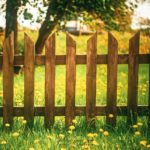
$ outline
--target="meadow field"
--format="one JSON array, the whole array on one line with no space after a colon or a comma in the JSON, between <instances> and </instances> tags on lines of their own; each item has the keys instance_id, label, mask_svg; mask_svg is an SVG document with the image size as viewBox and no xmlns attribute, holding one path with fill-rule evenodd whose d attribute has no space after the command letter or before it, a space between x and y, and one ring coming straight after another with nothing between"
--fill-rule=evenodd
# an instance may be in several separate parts
<instances>
[{"instance_id":1,"label":"meadow field","mask_svg":"<svg viewBox=\"0 0 150 150\"><path fill-rule=\"evenodd\" d=\"M25 128L26 121L21 117L14 117L14 125L13 129L9 131L3 130L2 122L2 118L0 118L0 150L49 150L47 149L54 150L92 150L131 150L150 149L150 132L147 127L147 117L138 117L138 123L130 127L126 127L126 117L117 117L117 125L114 129L105 124L105 117L99 116L96 117L96 129L91 128L86 125L85 116L81 117L76 117L73 121L73 125L66 129L65 126L64 117L56 117L56 121L54 125L50 130L46 130L43 125L44 124L43 117L35 117L34 126L32 130ZM138 105L147 105L149 97L149 65L143 64L145 65L139 65L139 75L138 98ZM97 65L96 100L96 105L106 105L107 73L107 65ZM86 102L86 65L77 65L76 72L76 106L85 106ZM127 105L127 101L128 65L118 65L117 101L117 105ZM65 106L65 86L66 70L65 65L56 66L56 78L55 82L56 86L55 103L56 106ZM45 72L44 66L36 66L35 71L35 106L44 106L45 100L44 96ZM24 94L24 76L22 72L14 77L14 106L23 106ZM128 41L135 33L124 33L112 32L118 41L119 47L119 54L128 54ZM65 33L59 32L56 35L56 55L62 55L66 54L66 46ZM73 36L77 45L76 54L86 54L86 45L87 41L90 36ZM107 54L107 33L105 32L102 34L98 35L98 41L97 54ZM150 38L141 35L140 46L140 54L150 53ZM19 49L21 54L23 54L24 45L23 41L24 33L20 31L19 36ZM3 93L2 82L2 71L0 77L0 106L2 106ZM37 32L26 30L26 31L33 41L35 41L37 36ZM3 36L0 40L0 48L1 50ZM4 125L9 129L9 124Z\"/></svg>"}]
</instances>

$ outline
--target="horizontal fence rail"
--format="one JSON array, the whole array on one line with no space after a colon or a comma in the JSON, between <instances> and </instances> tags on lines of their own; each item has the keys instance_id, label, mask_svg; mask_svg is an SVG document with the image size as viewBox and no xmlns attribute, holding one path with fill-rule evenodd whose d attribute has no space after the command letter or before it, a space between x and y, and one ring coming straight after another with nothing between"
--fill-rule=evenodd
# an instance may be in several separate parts
<instances>
[{"instance_id":1,"label":"horizontal fence rail","mask_svg":"<svg viewBox=\"0 0 150 150\"><path fill-rule=\"evenodd\" d=\"M140 61L137 63L142 64L150 64L150 54L137 54L137 59ZM129 62L129 55L127 54L118 54L118 59L117 63L120 64L128 64ZM56 55L55 62L56 65L66 65L66 55ZM97 55L96 62L96 64L107 64L108 60L107 55L105 54L101 54L103 55ZM46 56L39 55L35 55L35 65L45 65ZM76 55L76 64L78 65L82 65L86 64L87 56L85 55ZM15 55L14 58L14 64L15 66L20 65L24 65L24 56ZM3 62L3 57L4 56L0 55L0 66L2 66Z\"/></svg>"},{"instance_id":2,"label":"horizontal fence rail","mask_svg":"<svg viewBox=\"0 0 150 150\"><path fill-rule=\"evenodd\" d=\"M13 33L4 41L3 50L3 55L0 55L0 68L3 68L3 107L0 107L0 117L3 117L3 124L9 123L13 126L13 117L18 116L23 116L27 121L27 125L33 125L34 121L34 116L44 116L44 122L46 128L52 126L55 121L55 116L65 116L65 123L67 127L72 124L72 120L77 116L86 116L87 124L95 126L95 116L106 116L106 123L112 126L116 126L117 116L127 116L127 124L129 125L133 124L137 122L137 116L148 116L148 123L150 126L150 99L147 106L139 106L137 101L138 91L138 76L139 64L150 64L150 54L139 54L140 31L130 39L129 44L129 54L118 54L118 43L114 36L110 33L108 33L108 54L102 55L97 55L97 33L93 34L87 42L87 55L76 55L76 43L71 36L67 32L66 37L66 55L56 55L56 44L55 33L50 36L47 40L45 44L45 55L36 55L35 52L34 43L29 36L25 34L24 41L24 56L14 55L14 48ZM45 106L41 107L34 107L34 75L35 65L45 65ZM96 106L96 66L99 64L107 64L107 93L106 106ZM117 106L117 76L118 64L128 64L128 93L127 102L126 106ZM55 106L55 70L56 65L66 65L66 81L65 106ZM75 101L76 73L76 65L86 65L86 106L75 106ZM14 85L14 66L20 66L21 64L24 68L24 107L13 107ZM111 113L114 117L108 117Z\"/></svg>"},{"instance_id":3,"label":"horizontal fence rail","mask_svg":"<svg viewBox=\"0 0 150 150\"><path fill-rule=\"evenodd\" d=\"M137 115L140 116L149 116L149 115L150 109L149 111L149 106L142 106L144 105L140 106L140 104L137 108ZM107 107L108 106L96 106L94 112L96 117L97 116L106 116L107 112L106 113ZM118 106L116 107L117 111L116 109L116 114L119 116L127 116L128 108L127 106ZM76 106L75 109L75 116L82 116L86 115L86 106ZM55 116L65 116L65 106L58 106L56 107L55 105L54 110L55 110L54 112ZM24 107L19 107L15 106L17 107L13 107L13 114L14 116L18 116L19 117L24 116ZM44 116L45 114L45 108L44 106L42 107L34 107L34 116ZM3 107L0 107L0 117L3 117Z\"/></svg>"}]
</instances>

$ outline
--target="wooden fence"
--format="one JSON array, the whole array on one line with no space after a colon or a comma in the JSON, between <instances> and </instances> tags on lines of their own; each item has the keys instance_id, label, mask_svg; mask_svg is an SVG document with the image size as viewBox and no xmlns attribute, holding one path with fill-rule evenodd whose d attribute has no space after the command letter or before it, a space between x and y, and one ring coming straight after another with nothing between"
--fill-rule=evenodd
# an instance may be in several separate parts
<instances>
[{"instance_id":1,"label":"wooden fence","mask_svg":"<svg viewBox=\"0 0 150 150\"><path fill-rule=\"evenodd\" d=\"M4 65L3 66L3 107L0 107L0 115L3 119L4 124L7 123L13 124L13 116L24 116L28 123L33 124L34 116L44 116L45 120L45 126L47 127L53 125L55 116L65 116L65 122L67 126L70 125L74 117L77 116L86 115L87 123L90 123L94 120L95 116L106 116L106 122L110 125L115 126L117 116L127 116L127 123L129 124L136 123L137 119L137 116L148 116L148 124L150 124L150 98L147 106L138 106L137 99L138 77L138 72L139 64L150 64L150 54L139 54L139 42L140 34L139 32L129 40L129 54L118 54L118 45L117 41L111 33L108 33L108 55L97 55L97 32L87 41L87 55L76 55L76 43L68 33L66 36L66 55L55 55L55 33L46 41L45 46L46 51L44 56L39 55L35 55L34 43L25 33L24 41L25 45L24 50L24 56L15 56L14 53L13 37L13 33L4 41L3 52L3 56L0 56L0 66ZM107 64L107 106L96 106L96 64ZM34 71L35 65L45 65L45 107L34 107ZM117 64L128 64L128 91L127 106L118 106L116 101L117 97ZM65 106L61 107L55 106L55 65L66 65L66 93ZM76 74L76 64L86 64L86 107L75 106L75 96ZM24 65L24 107L13 107L13 100L14 92L13 94L14 86L13 88L14 69L14 65ZM108 114L113 114L115 117L110 118Z\"/></svg>"}]
</instances>

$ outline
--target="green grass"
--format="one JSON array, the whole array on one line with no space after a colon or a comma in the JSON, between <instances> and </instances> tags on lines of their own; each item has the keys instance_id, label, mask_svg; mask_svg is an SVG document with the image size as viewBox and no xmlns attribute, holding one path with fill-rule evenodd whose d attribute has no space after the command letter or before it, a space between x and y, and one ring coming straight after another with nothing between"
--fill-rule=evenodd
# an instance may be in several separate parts
<instances>
[{"instance_id":1,"label":"green grass","mask_svg":"<svg viewBox=\"0 0 150 150\"><path fill-rule=\"evenodd\" d=\"M39 150L44 150L53 149L55 150L64 148L69 150L72 149L76 149L74 150L81 149L79 150L84 149L83 146L87 146L91 148L93 150L110 149L112 150L121 149L125 150L130 149L136 150L145 149L147 148L139 143L145 139L148 143L150 142L149 133L147 129L146 125L144 122L143 126L140 126L136 129L131 128L127 128L125 125L125 121L120 116L119 118L118 125L116 128L112 129L105 125L104 124L104 118L102 117L97 118L97 125L96 129L91 129L87 127L86 126L85 118L83 117L79 119L78 117L77 120L77 125L75 125L75 130L73 130L71 134L67 132L62 121L64 119L57 118L56 122L54 126L51 130L45 130L43 126L42 127L43 122L43 118L36 117L35 121L34 128L31 130L26 129L25 126L22 121L22 118L15 118L14 128L11 132L7 132L0 129L1 134L0 135L0 139L1 143L5 141L8 143L6 145L0 144L0 149L7 149L16 150L14 149L24 150L32 148ZM107 131L109 135L107 136L103 135L107 132L102 133L101 130ZM139 131L141 135L136 135L134 134L138 131ZM91 134L89 136L89 133L93 133Z\"/></svg>"},{"instance_id":2,"label":"green grass","mask_svg":"<svg viewBox=\"0 0 150 150\"><path fill-rule=\"evenodd\" d=\"M92 150L116 150L123 149L121 150L134 149L132 150L149 149L144 146L140 145L140 141L145 140L150 144L150 134L148 133L147 122L147 117L138 117L138 122L144 124L135 129L131 127L126 127L126 117L117 117L117 124L116 128L111 128L105 124L105 117L99 116L96 119L96 129L93 129L87 126L86 125L85 117L76 117L77 123L75 126L75 129L72 134L68 133L68 130L65 128L64 117L57 117L54 126L49 130L45 130L44 125L43 117L35 117L34 126L32 130L26 129L22 117L15 117L14 121L15 120L13 128L11 131L4 131L2 125L2 117L0 120L0 149L13 150L19 149L20 150L27 150L33 148L37 150L59 150L64 148L68 150L73 149L87 149L84 147L88 146ZM140 65L139 70L138 102L139 105L148 105L149 74L149 65ZM127 101L128 65L118 65L118 73L117 96L117 105L127 105ZM100 105L106 105L107 73L107 65L97 65L97 84L96 82L97 89L96 102L97 106ZM77 65L76 80L76 105L85 106L86 102L86 65ZM56 78L55 85L56 83L55 106L65 106L65 81L66 73L65 64L60 66L56 66ZM44 106L44 88L45 68L40 66L36 66L35 71L35 106ZM24 78L23 73L19 74L20 75L15 75L14 82L14 106L23 106L24 92ZM58 33L56 41L56 54L66 54L65 37L64 33ZM114 33L118 40L120 44L119 53L128 53L128 43L122 42L128 40L132 35L128 33L121 37L118 33ZM86 54L86 43L89 36L81 36L79 37L74 37L77 42L77 54ZM98 36L98 54L107 54L107 34L103 34ZM0 76L0 106L2 106L2 73ZM24 34L20 33L20 49L24 50L23 49L23 35ZM35 42L37 33L26 32L31 36L33 41ZM109 135L105 137L105 134L99 131L101 129L108 131ZM89 136L95 136L91 138L87 135L90 133L96 133ZM135 135L136 130L140 132L140 135ZM64 138L61 138L60 134L64 134ZM17 137L14 135L18 135L14 132L20 133ZM6 140L7 144L4 144Z\"/></svg>"}]
</instances>

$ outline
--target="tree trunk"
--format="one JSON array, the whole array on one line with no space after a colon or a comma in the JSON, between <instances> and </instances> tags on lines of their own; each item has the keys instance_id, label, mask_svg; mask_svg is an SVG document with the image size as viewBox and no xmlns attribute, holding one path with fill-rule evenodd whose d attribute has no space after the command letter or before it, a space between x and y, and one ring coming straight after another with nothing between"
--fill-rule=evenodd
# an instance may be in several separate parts
<instances>
[{"instance_id":1,"label":"tree trunk","mask_svg":"<svg viewBox=\"0 0 150 150\"><path fill-rule=\"evenodd\" d=\"M5 37L7 38L11 32L14 32L14 44L15 54L18 54L18 41L17 43L18 37L17 39L18 35L18 25L17 20L18 4L18 0L12 1L14 0L7 0L6 5L6 22Z\"/></svg>"},{"instance_id":2,"label":"tree trunk","mask_svg":"<svg viewBox=\"0 0 150 150\"><path fill-rule=\"evenodd\" d=\"M55 20L50 22L49 17L51 14L51 5L52 1L49 5L46 15L45 19L39 31L39 34L37 40L35 44L35 50L37 54L41 54L42 53L45 42L48 37L53 31L55 27L57 24L58 20Z\"/></svg>"},{"instance_id":3,"label":"tree trunk","mask_svg":"<svg viewBox=\"0 0 150 150\"><path fill-rule=\"evenodd\" d=\"M56 25L57 24L52 24L51 27L47 28L49 29L45 28L49 25L47 25L47 21L44 21L39 31L39 35L35 45L35 49L37 54L41 54L46 40L48 37L53 31Z\"/></svg>"},{"instance_id":4,"label":"tree trunk","mask_svg":"<svg viewBox=\"0 0 150 150\"><path fill-rule=\"evenodd\" d=\"M58 23L64 16L66 12L66 8L70 6L71 6L72 2L72 0L68 1L66 1L63 7L64 8L59 10L59 8L58 6L60 5L57 5L57 1L53 0L52 0L49 5L45 19L39 31L39 35L35 45L35 50L37 54L41 54L42 53L45 42L48 37L53 31ZM49 19L51 15L54 16L51 13L52 10L50 10L55 8L53 8L54 6L57 7L58 7L57 9L56 7L57 13L57 15L56 13L53 21L49 21L51 20Z\"/></svg>"}]
</instances>

